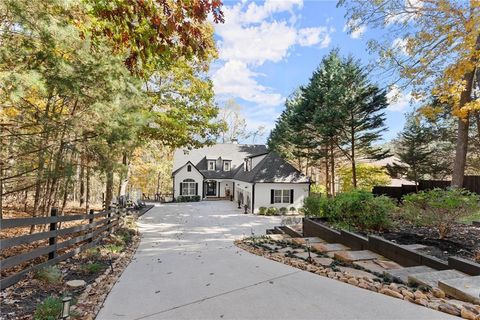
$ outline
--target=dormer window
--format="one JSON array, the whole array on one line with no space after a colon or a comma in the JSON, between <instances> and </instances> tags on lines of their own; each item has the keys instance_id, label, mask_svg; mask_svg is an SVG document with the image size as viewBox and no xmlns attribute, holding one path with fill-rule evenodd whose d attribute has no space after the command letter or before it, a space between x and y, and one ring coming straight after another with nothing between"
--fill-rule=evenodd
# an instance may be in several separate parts
<instances>
[{"instance_id":1,"label":"dormer window","mask_svg":"<svg viewBox=\"0 0 480 320\"><path fill-rule=\"evenodd\" d=\"M215 160L208 160L208 170L210 171L214 171L215 169Z\"/></svg>"},{"instance_id":2,"label":"dormer window","mask_svg":"<svg viewBox=\"0 0 480 320\"><path fill-rule=\"evenodd\" d=\"M231 169L231 162L229 161L223 161L223 171L230 171Z\"/></svg>"}]
</instances>

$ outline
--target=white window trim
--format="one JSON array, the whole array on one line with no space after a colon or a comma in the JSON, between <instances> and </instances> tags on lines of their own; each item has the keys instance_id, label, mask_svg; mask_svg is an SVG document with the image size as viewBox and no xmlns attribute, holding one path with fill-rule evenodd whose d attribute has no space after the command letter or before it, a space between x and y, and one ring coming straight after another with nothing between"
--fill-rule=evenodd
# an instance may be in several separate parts
<instances>
[{"instance_id":1,"label":"white window trim","mask_svg":"<svg viewBox=\"0 0 480 320\"><path fill-rule=\"evenodd\" d=\"M223 171L231 171L231 161L227 160L225 161L223 161ZM228 169L226 169L226 164L228 167Z\"/></svg>"},{"instance_id":2,"label":"white window trim","mask_svg":"<svg viewBox=\"0 0 480 320\"><path fill-rule=\"evenodd\" d=\"M208 160L207 167L208 165L208 170L210 171L214 171L216 166L215 162L217 161L213 160ZM213 164L213 169L210 168L210 164Z\"/></svg>"},{"instance_id":3,"label":"white window trim","mask_svg":"<svg viewBox=\"0 0 480 320\"><path fill-rule=\"evenodd\" d=\"M182 196L192 196L196 195L195 188L196 190L196 182L194 181L186 181L182 182Z\"/></svg>"},{"instance_id":4,"label":"white window trim","mask_svg":"<svg viewBox=\"0 0 480 320\"><path fill-rule=\"evenodd\" d=\"M279 203L290 203L290 189L274 189L274 204Z\"/></svg>"}]
</instances>

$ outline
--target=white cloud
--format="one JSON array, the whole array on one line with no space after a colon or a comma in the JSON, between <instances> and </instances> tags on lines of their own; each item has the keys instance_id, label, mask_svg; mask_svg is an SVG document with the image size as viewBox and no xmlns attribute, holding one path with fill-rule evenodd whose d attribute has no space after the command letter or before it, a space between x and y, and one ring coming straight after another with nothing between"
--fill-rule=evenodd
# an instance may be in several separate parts
<instances>
[{"instance_id":1,"label":"white cloud","mask_svg":"<svg viewBox=\"0 0 480 320\"><path fill-rule=\"evenodd\" d=\"M325 48L331 43L330 35L335 29L324 26L317 26L305 28L297 28L296 24L300 16L294 12L303 6L303 0L267 0L262 4L258 4L254 1L245 0L232 6L224 6L225 23L216 25L216 34L218 38L219 57L221 61L221 67L212 73L212 77L216 94L229 98L240 98L247 101L270 106L279 105L285 100L282 95L261 84L259 80L260 74L253 71L267 62L277 63L286 59L295 46ZM282 13L282 20L276 17L277 13Z\"/></svg>"},{"instance_id":2,"label":"white cloud","mask_svg":"<svg viewBox=\"0 0 480 320\"><path fill-rule=\"evenodd\" d=\"M331 37L330 37L328 27L317 27L315 28L305 28L298 30L297 39L297 43L301 46L312 46L320 43L320 47L323 48L328 47L331 41Z\"/></svg>"},{"instance_id":3,"label":"white cloud","mask_svg":"<svg viewBox=\"0 0 480 320\"><path fill-rule=\"evenodd\" d=\"M357 39L361 38L364 33L366 32L368 26L360 24L360 21L356 19L352 19L354 20L348 20L343 29L344 32L350 32L350 37L353 39Z\"/></svg>"},{"instance_id":4,"label":"white cloud","mask_svg":"<svg viewBox=\"0 0 480 320\"><path fill-rule=\"evenodd\" d=\"M218 70L213 77L214 88L217 95L228 97L237 97L247 101L249 101L264 105L271 106L279 105L283 102L283 98L281 94L271 92L270 88L260 85L254 78L261 75L252 71L248 68L245 62L234 60L230 60Z\"/></svg>"},{"instance_id":5,"label":"white cloud","mask_svg":"<svg viewBox=\"0 0 480 320\"><path fill-rule=\"evenodd\" d=\"M414 101L411 92L403 93L405 92L400 91L399 87L394 85L390 89L390 90L387 94L387 98L389 105L386 109L393 112L399 112L403 111L409 107Z\"/></svg>"}]
</instances>

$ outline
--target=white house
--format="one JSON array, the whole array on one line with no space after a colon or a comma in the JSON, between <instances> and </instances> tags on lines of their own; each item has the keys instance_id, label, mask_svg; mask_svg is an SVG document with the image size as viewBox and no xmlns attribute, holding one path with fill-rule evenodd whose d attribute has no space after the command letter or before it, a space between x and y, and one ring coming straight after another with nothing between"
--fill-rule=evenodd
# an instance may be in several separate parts
<instances>
[{"instance_id":1,"label":"white house","mask_svg":"<svg viewBox=\"0 0 480 320\"><path fill-rule=\"evenodd\" d=\"M249 211L257 213L260 207L284 207L288 209L294 207L298 209L302 207L304 198L309 195L310 179L304 175L274 152L269 152L265 145L244 145L233 143L231 144L218 144L208 147L190 150L176 150L174 156L173 175L173 192L175 200L181 196L198 196L202 199L219 198L233 199L248 207Z\"/></svg>"}]
</instances>

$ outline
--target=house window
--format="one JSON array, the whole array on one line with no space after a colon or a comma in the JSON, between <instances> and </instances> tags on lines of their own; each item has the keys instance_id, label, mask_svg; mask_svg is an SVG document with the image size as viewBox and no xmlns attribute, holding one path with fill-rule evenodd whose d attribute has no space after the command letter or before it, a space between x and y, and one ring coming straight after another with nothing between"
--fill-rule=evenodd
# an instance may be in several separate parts
<instances>
[{"instance_id":1,"label":"house window","mask_svg":"<svg viewBox=\"0 0 480 320\"><path fill-rule=\"evenodd\" d=\"M252 159L250 158L246 158L245 161L245 171L251 171L252 167Z\"/></svg>"},{"instance_id":2,"label":"house window","mask_svg":"<svg viewBox=\"0 0 480 320\"><path fill-rule=\"evenodd\" d=\"M286 189L288 190L274 190L274 203L290 203L290 190Z\"/></svg>"},{"instance_id":3,"label":"house window","mask_svg":"<svg viewBox=\"0 0 480 320\"><path fill-rule=\"evenodd\" d=\"M187 172L191 172L191 165L188 165L187 168Z\"/></svg>"},{"instance_id":4,"label":"house window","mask_svg":"<svg viewBox=\"0 0 480 320\"><path fill-rule=\"evenodd\" d=\"M185 179L182 183L182 195L188 196L191 195L196 195L196 184L194 180L192 179Z\"/></svg>"},{"instance_id":5,"label":"house window","mask_svg":"<svg viewBox=\"0 0 480 320\"><path fill-rule=\"evenodd\" d=\"M215 161L213 160L209 160L208 163L208 170L212 171L215 170Z\"/></svg>"},{"instance_id":6,"label":"house window","mask_svg":"<svg viewBox=\"0 0 480 320\"><path fill-rule=\"evenodd\" d=\"M230 161L224 161L223 164L223 170L226 171L230 171L231 169L231 165Z\"/></svg>"}]
</instances>

